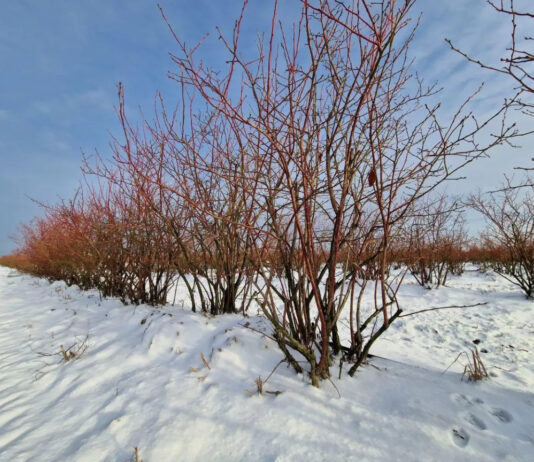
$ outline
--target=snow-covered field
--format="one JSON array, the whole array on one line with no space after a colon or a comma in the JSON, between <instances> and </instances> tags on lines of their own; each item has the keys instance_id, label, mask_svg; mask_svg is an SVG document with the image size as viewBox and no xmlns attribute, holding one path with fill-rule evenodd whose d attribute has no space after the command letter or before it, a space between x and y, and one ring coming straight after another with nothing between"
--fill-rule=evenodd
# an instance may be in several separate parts
<instances>
[{"instance_id":1,"label":"snow-covered field","mask_svg":"<svg viewBox=\"0 0 534 462\"><path fill-rule=\"evenodd\" d=\"M268 326L260 316L209 318L183 308L178 295L177 305L160 308L124 306L117 300L100 300L97 292L81 292L76 288L37 279L0 267L0 461L132 461L136 446L143 462L178 461L318 461L322 460L439 461L534 460L534 302L527 302L518 290L497 275L469 272L451 281L448 287L427 291L407 281L399 295L406 312L437 306L489 303L466 311L455 309L429 312L397 321L372 351L377 356L353 377L336 378L317 389L282 364L263 387L282 394L249 395L245 390L254 391L256 377L266 378L283 357L274 342L248 327L269 332ZM475 339L492 379L475 384L460 380L465 357L461 357L446 373L442 373L459 354L472 348ZM82 354L67 363L58 354L62 345Z\"/></svg>"}]
</instances>

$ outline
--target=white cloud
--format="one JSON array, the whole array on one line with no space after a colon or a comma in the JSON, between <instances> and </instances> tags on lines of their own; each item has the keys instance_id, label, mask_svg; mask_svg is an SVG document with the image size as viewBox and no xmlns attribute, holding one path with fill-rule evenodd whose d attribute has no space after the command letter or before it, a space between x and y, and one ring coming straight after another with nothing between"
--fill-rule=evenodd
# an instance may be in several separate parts
<instances>
[{"instance_id":1,"label":"white cloud","mask_svg":"<svg viewBox=\"0 0 534 462\"><path fill-rule=\"evenodd\" d=\"M65 115L73 112L86 111L92 111L103 112L107 114L112 113L113 109L113 102L112 97L101 88L87 90L87 91L77 94L63 95L58 97L45 100L37 101L31 106L33 110L45 115Z\"/></svg>"}]
</instances>

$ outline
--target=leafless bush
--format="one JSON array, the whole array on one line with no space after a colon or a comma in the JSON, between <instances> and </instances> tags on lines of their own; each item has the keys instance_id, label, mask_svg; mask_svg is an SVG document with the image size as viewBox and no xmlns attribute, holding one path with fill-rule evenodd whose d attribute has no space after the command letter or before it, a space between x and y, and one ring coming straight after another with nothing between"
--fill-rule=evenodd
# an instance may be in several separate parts
<instances>
[{"instance_id":1,"label":"leafless bush","mask_svg":"<svg viewBox=\"0 0 534 462\"><path fill-rule=\"evenodd\" d=\"M167 237L175 243L173 266L187 287L193 310L199 305L202 311L213 314L246 312L251 284L249 264L252 234L249 228L242 226L242 222L252 223L256 215L252 208L251 193L242 186L243 165L242 148L227 121L215 113L201 114L193 113L193 99L188 97L186 89L182 88L182 121L178 121L176 113L169 117L161 100L160 111L152 125L145 122L143 132L131 126L125 114L123 89L119 86L119 115L125 142L115 141L113 163L119 171L125 171L130 178L136 179L136 192L162 225ZM113 172L104 165L93 172L104 178L113 178ZM183 123L186 118L190 125Z\"/></svg>"},{"instance_id":2,"label":"leafless bush","mask_svg":"<svg viewBox=\"0 0 534 462\"><path fill-rule=\"evenodd\" d=\"M463 267L462 248L467 240L463 224L463 216L461 208L456 202L447 201L445 197L442 197L421 207L419 213L408 222L408 244L405 251L407 264L412 275L421 286L429 288L433 286L438 287L446 284L449 274L461 274Z\"/></svg>"},{"instance_id":3,"label":"leafless bush","mask_svg":"<svg viewBox=\"0 0 534 462\"><path fill-rule=\"evenodd\" d=\"M489 263L493 269L514 284L520 287L528 298L534 298L534 199L532 188L524 189L511 188L509 183L499 192L491 193L485 196L480 195L472 197L469 203L476 210L483 215L488 225L484 235L485 246L490 249L494 249L495 258Z\"/></svg>"},{"instance_id":4,"label":"leafless bush","mask_svg":"<svg viewBox=\"0 0 534 462\"><path fill-rule=\"evenodd\" d=\"M408 51L413 31L409 27L409 12L413 2L384 1L371 3L363 0L349 3L302 1L302 14L295 28L278 22L276 1L270 34L258 44L259 54L247 60L239 50L239 33L244 14L238 20L231 39L222 38L229 54L228 67L222 72L197 63L198 46L187 48L175 34L180 53L173 57L180 70L175 77L188 94L193 94L209 108L197 120L220 120L230 131L240 157L239 175L232 177L232 184L249 197L253 208L259 215L241 215L240 225L256 234L251 242L256 271L255 293L263 311L274 327L274 336L290 364L301 373L301 357L306 360L313 385L328 377L331 355L342 351L337 322L345 305L351 306L351 343L345 352L354 363L349 373L353 374L365 359L372 344L401 313L396 301L397 282L388 279L389 252L407 216L414 213L416 202L465 165L505 139L506 127L488 145L480 146L474 136L488 127L489 121L472 125L463 105L445 125L438 121L438 107L424 104L435 92L410 77ZM204 164L204 151L183 136L175 136L181 150L187 149L191 165ZM370 286L376 294L373 308L362 306L362 293ZM231 221L202 203L197 208L227 222ZM360 278L373 264L372 279ZM204 141L213 130L203 130ZM241 88L236 93L230 91L235 85ZM220 154L229 157L227 148ZM272 255L278 258L273 266Z\"/></svg>"}]
</instances>

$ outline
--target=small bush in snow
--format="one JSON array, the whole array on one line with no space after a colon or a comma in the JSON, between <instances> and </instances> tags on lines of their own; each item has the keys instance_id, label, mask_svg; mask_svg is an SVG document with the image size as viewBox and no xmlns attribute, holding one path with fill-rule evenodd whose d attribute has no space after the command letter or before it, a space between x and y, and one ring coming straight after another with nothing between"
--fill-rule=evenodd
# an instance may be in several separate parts
<instances>
[{"instance_id":1,"label":"small bush in snow","mask_svg":"<svg viewBox=\"0 0 534 462\"><path fill-rule=\"evenodd\" d=\"M484 216L488 226L483 236L485 247L492 250L495 256L489 263L492 269L520 288L529 299L534 298L534 188L513 188L508 184L503 190L484 196L480 195L471 198L470 205Z\"/></svg>"}]
</instances>

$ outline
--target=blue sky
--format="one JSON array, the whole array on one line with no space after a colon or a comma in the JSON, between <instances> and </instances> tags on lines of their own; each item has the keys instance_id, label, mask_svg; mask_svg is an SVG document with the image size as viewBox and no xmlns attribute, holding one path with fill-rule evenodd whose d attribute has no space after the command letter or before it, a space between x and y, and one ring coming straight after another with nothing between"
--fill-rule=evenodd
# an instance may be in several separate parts
<instances>
[{"instance_id":1,"label":"blue sky","mask_svg":"<svg viewBox=\"0 0 534 462\"><path fill-rule=\"evenodd\" d=\"M9 238L21 224L39 213L39 208L30 198L48 203L73 194L80 177L81 152L92 153L95 149L106 156L110 134L120 134L114 111L118 81L124 82L128 106L135 108L138 104L150 114L155 91L160 89L168 101L176 101L177 86L166 75L174 67L167 53L175 51L175 44L159 14L156 0L3 0L0 9L0 255L11 251L15 245ZM484 81L488 82L479 104L480 111L491 111L511 90L511 84L468 64L448 49L444 41L447 36L468 51L487 59L495 59L508 42L508 24L492 12L483 0L455 0L449 1L419 0L415 14L423 13L422 22L413 47L413 55L416 59L415 69L428 81L438 80L446 89L444 103L453 105ZM240 8L238 0L160 0L178 35L189 43L194 43L206 32L213 32L217 24L229 31ZM498 149L492 158L467 169L468 181L454 185L455 193L495 187L505 173L511 173L513 166L527 163L533 141L525 139L523 150ZM252 45L258 32L268 26L271 1L267 0L252 0L243 34L245 43ZM204 51L207 61L220 58L219 43L214 39L207 43ZM295 0L281 0L282 8L289 12L294 8Z\"/></svg>"}]
</instances>

